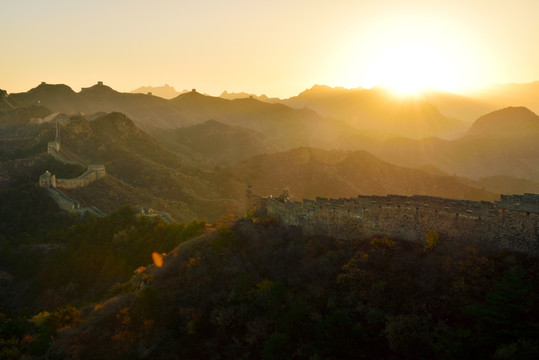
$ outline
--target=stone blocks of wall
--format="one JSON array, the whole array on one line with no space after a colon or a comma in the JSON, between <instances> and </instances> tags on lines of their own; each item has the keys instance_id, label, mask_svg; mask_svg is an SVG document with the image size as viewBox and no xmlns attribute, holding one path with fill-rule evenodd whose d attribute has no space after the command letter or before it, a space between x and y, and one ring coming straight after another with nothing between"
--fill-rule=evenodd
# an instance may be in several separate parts
<instances>
[{"instance_id":1,"label":"stone blocks of wall","mask_svg":"<svg viewBox=\"0 0 539 360\"><path fill-rule=\"evenodd\" d=\"M526 193L523 195L501 195L501 199L499 203L499 206L504 208L523 211L530 212L539 213L539 194Z\"/></svg>"},{"instance_id":2,"label":"stone blocks of wall","mask_svg":"<svg viewBox=\"0 0 539 360\"><path fill-rule=\"evenodd\" d=\"M316 201L308 200L302 202L283 202L270 198L261 199L261 205L269 215L279 218L282 223L300 227L305 235L321 235L344 239L368 238L379 235L392 237L415 242L422 242L427 231L433 229L438 231L442 240L459 247L468 246L494 251L504 249L539 256L539 214L532 212L511 210L502 208L493 203L473 201L447 199L424 196L405 196L389 195L387 196L362 196L350 199L333 199L317 198Z\"/></svg>"},{"instance_id":3,"label":"stone blocks of wall","mask_svg":"<svg viewBox=\"0 0 539 360\"><path fill-rule=\"evenodd\" d=\"M76 178L70 179L56 179L56 187L61 188L72 189L86 186L91 183L105 176L106 174L104 165L90 165L85 173L80 176Z\"/></svg>"}]
</instances>

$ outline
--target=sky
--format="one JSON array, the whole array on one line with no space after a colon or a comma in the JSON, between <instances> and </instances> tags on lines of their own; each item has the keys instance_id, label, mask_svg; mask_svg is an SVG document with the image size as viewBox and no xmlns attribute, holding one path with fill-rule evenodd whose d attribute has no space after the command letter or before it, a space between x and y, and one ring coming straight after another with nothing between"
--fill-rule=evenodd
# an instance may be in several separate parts
<instances>
[{"instance_id":1,"label":"sky","mask_svg":"<svg viewBox=\"0 0 539 360\"><path fill-rule=\"evenodd\" d=\"M120 91L130 91L141 86L170 84L179 90L195 88L201 92L218 95L223 91L236 92L242 91L281 97L293 96L315 84L350 87L369 87L381 84L410 89L420 86L456 91L492 83L530 82L539 80L539 0L457 0L447 1L425 0L319 1L315 0L229 1L137 0L22 0L14 1L0 0L0 88L12 92L27 91L42 82L67 84L76 91L100 81Z\"/></svg>"}]
</instances>

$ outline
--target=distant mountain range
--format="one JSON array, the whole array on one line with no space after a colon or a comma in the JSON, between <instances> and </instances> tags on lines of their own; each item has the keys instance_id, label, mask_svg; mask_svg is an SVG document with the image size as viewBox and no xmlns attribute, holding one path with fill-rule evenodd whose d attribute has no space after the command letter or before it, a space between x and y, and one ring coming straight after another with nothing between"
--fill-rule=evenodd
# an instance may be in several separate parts
<instances>
[{"instance_id":1,"label":"distant mountain range","mask_svg":"<svg viewBox=\"0 0 539 360\"><path fill-rule=\"evenodd\" d=\"M59 113L63 119L72 118L62 131L62 150L69 157L84 163L105 163L110 177L107 183L73 191L71 196L91 201L92 193L105 194L110 189L107 199L97 200L106 210L125 202L132 204L145 203L171 213L177 220L204 217L214 219L223 213L242 208L245 185L249 183L259 188L258 194L277 194L287 186L296 197L326 196L331 197L389 193L420 194L473 199L495 199L498 192L527 191L534 188L539 180L539 144L538 116L526 108L517 106L500 108L478 117L476 121L468 123L447 117L426 99L397 99L385 89L350 89L316 86L292 98L273 103L240 94L224 94L234 100L204 95L192 90L169 99L147 94L121 93L100 83L77 92L65 85L42 84L22 94L0 93L0 158L15 162L7 167L4 185L16 178L18 160L43 153L54 134L54 126L46 121L51 113ZM462 111L491 106L478 100L432 92L429 96L440 104ZM139 199L134 195L138 190L142 194Z\"/></svg>"},{"instance_id":2,"label":"distant mountain range","mask_svg":"<svg viewBox=\"0 0 539 360\"><path fill-rule=\"evenodd\" d=\"M347 89L316 85L294 97L284 100L284 104L297 108L308 108L331 117L342 120L359 130L367 130L381 138L400 136L419 138L430 136L454 137L466 130L466 124L460 120L449 118L443 115L431 104L417 98L399 98L392 94L385 88L361 89Z\"/></svg>"},{"instance_id":3,"label":"distant mountain range","mask_svg":"<svg viewBox=\"0 0 539 360\"><path fill-rule=\"evenodd\" d=\"M282 100L279 98L270 98L267 96L263 94L263 95L258 96L254 94L250 94L245 92L234 93L230 93L225 90L220 96L222 98L232 100L236 99L249 98L253 98L261 101L275 103L275 102L279 102Z\"/></svg>"}]
</instances>

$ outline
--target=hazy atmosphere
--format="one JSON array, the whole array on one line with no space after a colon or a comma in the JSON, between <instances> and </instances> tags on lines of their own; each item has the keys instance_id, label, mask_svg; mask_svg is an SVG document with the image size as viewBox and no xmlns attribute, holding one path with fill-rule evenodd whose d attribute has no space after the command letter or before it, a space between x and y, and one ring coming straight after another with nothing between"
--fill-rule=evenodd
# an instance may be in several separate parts
<instances>
[{"instance_id":1,"label":"hazy atmosphere","mask_svg":"<svg viewBox=\"0 0 539 360\"><path fill-rule=\"evenodd\" d=\"M15 0L0 3L0 360L189 359L242 360L440 359L539 360L539 0L263 1Z\"/></svg>"},{"instance_id":2,"label":"hazy atmosphere","mask_svg":"<svg viewBox=\"0 0 539 360\"><path fill-rule=\"evenodd\" d=\"M24 0L3 2L0 17L1 44L0 81L8 92L27 91L41 81L68 84L76 90L100 80L121 91L130 91L142 85L158 86L167 83L179 89L195 89L217 96L224 90L248 92L288 98L317 83L334 86L365 87L384 84L406 89L422 86L456 90L493 83L528 82L539 79L539 21L539 2L532 0L495 1L483 0L466 1L396 0L364 1L281 1L242 1L106 0L85 1L73 0ZM414 77L415 86L406 77Z\"/></svg>"}]
</instances>

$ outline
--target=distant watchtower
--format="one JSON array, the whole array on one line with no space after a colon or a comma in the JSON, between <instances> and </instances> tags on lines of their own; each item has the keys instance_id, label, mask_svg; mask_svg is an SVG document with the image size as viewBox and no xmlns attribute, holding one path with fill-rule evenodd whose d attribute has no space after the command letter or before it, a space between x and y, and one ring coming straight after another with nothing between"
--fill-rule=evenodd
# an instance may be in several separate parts
<instances>
[{"instance_id":1,"label":"distant watchtower","mask_svg":"<svg viewBox=\"0 0 539 360\"><path fill-rule=\"evenodd\" d=\"M192 90L192 93L196 93L196 89L194 87Z\"/></svg>"},{"instance_id":2,"label":"distant watchtower","mask_svg":"<svg viewBox=\"0 0 539 360\"><path fill-rule=\"evenodd\" d=\"M97 85L102 86L103 86L103 81L99 81L98 80Z\"/></svg>"}]
</instances>

